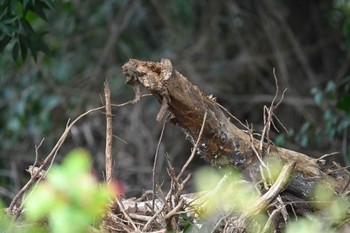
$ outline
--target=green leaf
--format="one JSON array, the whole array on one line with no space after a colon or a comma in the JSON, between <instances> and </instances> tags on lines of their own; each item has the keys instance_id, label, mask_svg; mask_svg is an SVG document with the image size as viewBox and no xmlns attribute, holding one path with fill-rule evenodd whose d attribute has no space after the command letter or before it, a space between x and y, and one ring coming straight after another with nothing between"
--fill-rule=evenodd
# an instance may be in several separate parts
<instances>
[{"instance_id":1,"label":"green leaf","mask_svg":"<svg viewBox=\"0 0 350 233\"><path fill-rule=\"evenodd\" d=\"M14 16L6 17L6 19L2 20L1 21L2 24L14 24L14 22L19 18L17 16L13 15Z\"/></svg>"},{"instance_id":2,"label":"green leaf","mask_svg":"<svg viewBox=\"0 0 350 233\"><path fill-rule=\"evenodd\" d=\"M11 0L10 5L10 9L12 14L16 14L17 12L17 8L18 0Z\"/></svg>"},{"instance_id":3,"label":"green leaf","mask_svg":"<svg viewBox=\"0 0 350 233\"><path fill-rule=\"evenodd\" d=\"M338 133L339 132L342 132L349 127L350 127L350 118L346 118L342 120L341 120L337 128Z\"/></svg>"},{"instance_id":4,"label":"green leaf","mask_svg":"<svg viewBox=\"0 0 350 233\"><path fill-rule=\"evenodd\" d=\"M51 186L47 183L41 183L38 187L34 189L32 193L28 198L25 203L26 207L26 218L34 221L39 220L46 216L49 211L57 204L57 202L54 195L55 195L54 191Z\"/></svg>"},{"instance_id":5,"label":"green leaf","mask_svg":"<svg viewBox=\"0 0 350 233\"><path fill-rule=\"evenodd\" d=\"M19 43L20 42L16 41L12 50L12 57L14 61L17 61L19 53Z\"/></svg>"},{"instance_id":6,"label":"green leaf","mask_svg":"<svg viewBox=\"0 0 350 233\"><path fill-rule=\"evenodd\" d=\"M198 191L204 191L204 194L202 195L195 201L194 206L199 206L198 213L209 216L221 210L227 211L229 210L242 211L253 207L255 201L258 197L258 193L255 191L253 186L249 183L241 182L241 175L234 170L229 168L223 169L220 173L210 168L203 168L196 172L194 178L197 190ZM230 197L235 196L235 199Z\"/></svg>"},{"instance_id":7,"label":"green leaf","mask_svg":"<svg viewBox=\"0 0 350 233\"><path fill-rule=\"evenodd\" d=\"M49 48L48 47L43 41L42 39L38 37L33 37L35 38L26 38L28 39L27 42L29 48L36 62L38 52L41 51L45 53L45 54L49 54L50 52Z\"/></svg>"},{"instance_id":8,"label":"green leaf","mask_svg":"<svg viewBox=\"0 0 350 233\"><path fill-rule=\"evenodd\" d=\"M75 149L68 154L67 157L62 165L65 167L66 171L69 176L79 175L88 171L89 171L90 167L89 155L86 150L80 149Z\"/></svg>"},{"instance_id":9,"label":"green leaf","mask_svg":"<svg viewBox=\"0 0 350 233\"><path fill-rule=\"evenodd\" d=\"M307 147L309 140L308 136L306 135L302 135L300 138L300 146L304 148Z\"/></svg>"},{"instance_id":10,"label":"green leaf","mask_svg":"<svg viewBox=\"0 0 350 233\"><path fill-rule=\"evenodd\" d=\"M5 37L1 39L0 42L0 53L2 53L5 48L9 42L10 42L11 38L10 36L3 36Z\"/></svg>"},{"instance_id":11,"label":"green leaf","mask_svg":"<svg viewBox=\"0 0 350 233\"><path fill-rule=\"evenodd\" d=\"M195 176L196 190L200 192L214 189L217 184L221 178L219 173L211 168L207 167L203 167L203 168L197 171Z\"/></svg>"},{"instance_id":12,"label":"green leaf","mask_svg":"<svg viewBox=\"0 0 350 233\"><path fill-rule=\"evenodd\" d=\"M334 81L329 81L327 84L326 88L325 89L326 92L334 92L336 89L336 85Z\"/></svg>"},{"instance_id":13,"label":"green leaf","mask_svg":"<svg viewBox=\"0 0 350 233\"><path fill-rule=\"evenodd\" d=\"M285 134L281 134L277 136L275 140L275 144L278 146L283 146L285 143L286 139L286 135Z\"/></svg>"},{"instance_id":14,"label":"green leaf","mask_svg":"<svg viewBox=\"0 0 350 233\"><path fill-rule=\"evenodd\" d=\"M29 42L28 44L29 50L30 50L35 61L37 60L37 57L38 51L35 45L32 41L27 41Z\"/></svg>"},{"instance_id":15,"label":"green leaf","mask_svg":"<svg viewBox=\"0 0 350 233\"><path fill-rule=\"evenodd\" d=\"M320 220L321 219L313 218L309 219L305 218L301 218L297 220L299 221L295 221L288 224L286 229L286 233L296 233L294 232L303 233L308 233L329 232L329 229L326 229L325 226L323 226Z\"/></svg>"},{"instance_id":16,"label":"green leaf","mask_svg":"<svg viewBox=\"0 0 350 233\"><path fill-rule=\"evenodd\" d=\"M343 34L347 37L349 37L350 35L350 19L346 19L343 24L343 29L342 27L343 31Z\"/></svg>"},{"instance_id":17,"label":"green leaf","mask_svg":"<svg viewBox=\"0 0 350 233\"><path fill-rule=\"evenodd\" d=\"M100 218L107 209L108 203L112 195L106 184L99 184L91 174L90 169L90 161L87 151L80 149L76 149L68 154L60 166L56 165L51 168L46 177L46 180L35 187L25 204L26 210L25 215L27 220L36 221L47 218L50 231L55 233L74 232L81 233L86 232L90 224Z\"/></svg>"},{"instance_id":18,"label":"green leaf","mask_svg":"<svg viewBox=\"0 0 350 233\"><path fill-rule=\"evenodd\" d=\"M15 37L14 33L18 32L17 22L17 18L11 18L13 19L8 19L4 21L0 24L0 31L3 34L7 35L11 37Z\"/></svg>"},{"instance_id":19,"label":"green leaf","mask_svg":"<svg viewBox=\"0 0 350 233\"><path fill-rule=\"evenodd\" d=\"M315 101L318 106L322 106L322 105L324 101L324 94L317 88L313 88L312 87L311 92L314 96Z\"/></svg>"},{"instance_id":20,"label":"green leaf","mask_svg":"<svg viewBox=\"0 0 350 233\"><path fill-rule=\"evenodd\" d=\"M41 18L45 21L47 21L47 19L46 15L44 11L41 7L40 5L36 4L33 6L28 6L28 10L29 9L35 13Z\"/></svg>"},{"instance_id":21,"label":"green leaf","mask_svg":"<svg viewBox=\"0 0 350 233\"><path fill-rule=\"evenodd\" d=\"M0 10L0 21L4 21L2 20L6 19L6 17L8 13L6 6L5 7L1 7Z\"/></svg>"},{"instance_id":22,"label":"green leaf","mask_svg":"<svg viewBox=\"0 0 350 233\"><path fill-rule=\"evenodd\" d=\"M47 45L42 39L38 38L37 38L35 42L37 44L35 44L37 48L37 51L41 51L45 53L45 54L49 54L50 52L50 51Z\"/></svg>"},{"instance_id":23,"label":"green leaf","mask_svg":"<svg viewBox=\"0 0 350 233\"><path fill-rule=\"evenodd\" d=\"M52 225L52 232L55 233L65 233L73 232L82 233L87 231L87 227L88 223L84 217L81 212L69 207L70 206L60 206L60 207L56 209L55 214L50 216L50 222Z\"/></svg>"},{"instance_id":24,"label":"green leaf","mask_svg":"<svg viewBox=\"0 0 350 233\"><path fill-rule=\"evenodd\" d=\"M29 23L25 18L24 18L20 19L20 21L21 25L26 32L30 35L30 34L34 34L34 31L32 27Z\"/></svg>"},{"instance_id":25,"label":"green leaf","mask_svg":"<svg viewBox=\"0 0 350 233\"><path fill-rule=\"evenodd\" d=\"M37 3L39 7L41 7L43 9L48 9L52 10L53 8L53 2L52 2L48 0L44 1L41 1Z\"/></svg>"},{"instance_id":26,"label":"green leaf","mask_svg":"<svg viewBox=\"0 0 350 233\"><path fill-rule=\"evenodd\" d=\"M23 6L26 8L28 5L29 2L30 4L31 0L24 0L23 2Z\"/></svg>"},{"instance_id":27,"label":"green leaf","mask_svg":"<svg viewBox=\"0 0 350 233\"><path fill-rule=\"evenodd\" d=\"M20 35L19 38L20 47L21 51L22 59L23 63L26 59L28 50L28 45L24 37Z\"/></svg>"},{"instance_id":28,"label":"green leaf","mask_svg":"<svg viewBox=\"0 0 350 233\"><path fill-rule=\"evenodd\" d=\"M307 132L311 125L310 122L305 122L302 126L300 130L301 133L304 134Z\"/></svg>"},{"instance_id":29,"label":"green leaf","mask_svg":"<svg viewBox=\"0 0 350 233\"><path fill-rule=\"evenodd\" d=\"M54 9L54 1L50 0L46 0L42 3L44 3L49 7L47 8L51 10Z\"/></svg>"},{"instance_id":30,"label":"green leaf","mask_svg":"<svg viewBox=\"0 0 350 233\"><path fill-rule=\"evenodd\" d=\"M337 108L344 111L346 114L346 115L350 116L350 94L348 93L343 93L345 94L341 94L338 101L336 105L336 109Z\"/></svg>"}]
</instances>

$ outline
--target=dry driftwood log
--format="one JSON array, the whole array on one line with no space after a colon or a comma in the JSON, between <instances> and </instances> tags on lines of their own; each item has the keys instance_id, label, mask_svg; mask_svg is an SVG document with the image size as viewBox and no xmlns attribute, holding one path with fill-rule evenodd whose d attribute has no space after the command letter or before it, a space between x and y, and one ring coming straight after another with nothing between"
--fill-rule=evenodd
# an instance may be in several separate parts
<instances>
[{"instance_id":1,"label":"dry driftwood log","mask_svg":"<svg viewBox=\"0 0 350 233\"><path fill-rule=\"evenodd\" d=\"M139 86L142 85L156 97L161 104L160 112L157 117L158 120L162 119L168 110L172 114L171 122L181 127L190 137L193 143L197 140L205 112L207 112L207 118L204 131L200 139L198 150L199 154L212 165L218 168L224 167L228 165L236 167L244 174L246 179L254 181L261 180L261 174L260 170L261 162L258 157L256 152L258 150L264 161L278 160L284 164L295 163L295 169L288 186L285 190L283 197L288 201L307 200L309 199L315 185L321 180L338 195L349 191L349 184L350 176L348 172L335 164L327 165L324 160L312 158L304 154L264 143L262 150L259 146L261 141L252 138L249 134L235 126L226 115L220 106L214 99L203 94L198 87L189 82L186 78L173 68L169 59L162 59L161 62L153 62L131 59L123 67L123 71L127 78L126 83L132 85L136 94L135 101L139 100L140 91ZM309 210L310 207L304 207L300 204L297 208L301 209L305 208Z\"/></svg>"}]
</instances>

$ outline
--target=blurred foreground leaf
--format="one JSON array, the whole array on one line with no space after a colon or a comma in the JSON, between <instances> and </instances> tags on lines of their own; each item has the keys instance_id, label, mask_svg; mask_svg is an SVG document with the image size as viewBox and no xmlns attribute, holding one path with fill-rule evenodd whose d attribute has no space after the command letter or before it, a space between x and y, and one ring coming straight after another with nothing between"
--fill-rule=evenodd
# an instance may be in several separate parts
<instances>
[{"instance_id":1,"label":"blurred foreground leaf","mask_svg":"<svg viewBox=\"0 0 350 233\"><path fill-rule=\"evenodd\" d=\"M53 166L47 175L46 180L33 189L28 199L25 204L26 211L25 212L26 219L32 221L36 221L44 219L48 220L49 227L52 232L68 233L69 232L87 232L87 228L93 223L99 220L107 209L108 202L112 196L112 191L108 189L107 185L98 183L91 173L90 168L90 160L86 151L77 148L67 155L61 166Z\"/></svg>"}]
</instances>

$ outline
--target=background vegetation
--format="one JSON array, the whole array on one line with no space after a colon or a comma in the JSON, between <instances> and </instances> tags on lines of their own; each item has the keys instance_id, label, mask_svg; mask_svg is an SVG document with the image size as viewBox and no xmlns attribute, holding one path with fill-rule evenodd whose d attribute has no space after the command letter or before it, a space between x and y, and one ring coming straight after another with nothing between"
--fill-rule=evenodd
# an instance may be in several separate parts
<instances>
[{"instance_id":1,"label":"background vegetation","mask_svg":"<svg viewBox=\"0 0 350 233\"><path fill-rule=\"evenodd\" d=\"M103 83L108 77L114 103L124 102L132 98L133 92L125 86L121 66L130 58L159 61L162 57L171 59L175 67L208 94L212 94L240 120L252 123L258 132L262 127L262 107L273 99L275 88L272 71L275 66L281 89L288 89L284 100L278 111L278 116L289 132L276 131L274 136L277 144L315 156L336 151L341 152L333 158L347 165L349 156L350 94L350 2L346 0L314 1L262 0L218 1L184 0L170 1L151 0L59 1L4 0L0 5L0 180L0 197L8 202L27 178L24 170L34 161L36 144L46 138L38 153L44 157L63 131L68 119L75 117L84 111L102 104L100 96L103 92ZM161 126L154 120L160 105L152 98L148 98L133 106L128 106L114 111L114 134L128 143L115 139L114 148L117 176L124 184L126 196L139 195L143 189L151 189L151 169ZM103 113L90 116L73 129L70 139L62 148L62 155L76 147L85 147L91 152L97 175L103 178L104 135L105 131ZM160 156L167 152L179 167L189 154L189 144L180 130L173 126L168 126L160 150ZM162 155L158 165L160 181L164 176L164 158ZM192 164L193 168L203 163L199 158Z\"/></svg>"}]
</instances>

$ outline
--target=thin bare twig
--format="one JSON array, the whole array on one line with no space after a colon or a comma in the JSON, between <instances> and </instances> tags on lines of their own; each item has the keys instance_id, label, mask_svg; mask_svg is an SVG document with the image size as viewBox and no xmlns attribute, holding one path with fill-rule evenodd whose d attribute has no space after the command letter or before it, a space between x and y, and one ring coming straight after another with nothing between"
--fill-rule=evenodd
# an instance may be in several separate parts
<instances>
[{"instance_id":1,"label":"thin bare twig","mask_svg":"<svg viewBox=\"0 0 350 233\"><path fill-rule=\"evenodd\" d=\"M240 120L231 113L223 106L221 104L217 103L218 106L232 118L238 122L242 127L248 130L249 130L249 126L248 128L247 125L243 124Z\"/></svg>"},{"instance_id":2,"label":"thin bare twig","mask_svg":"<svg viewBox=\"0 0 350 233\"><path fill-rule=\"evenodd\" d=\"M113 138L114 137L119 140L125 144L127 144L129 143L125 140L113 134Z\"/></svg>"},{"instance_id":3,"label":"thin bare twig","mask_svg":"<svg viewBox=\"0 0 350 233\"><path fill-rule=\"evenodd\" d=\"M142 230L142 232L143 232L147 231L150 226L154 220L158 217L163 210L165 206L165 205L164 203L161 207L151 218L144 226Z\"/></svg>"},{"instance_id":4,"label":"thin bare twig","mask_svg":"<svg viewBox=\"0 0 350 233\"><path fill-rule=\"evenodd\" d=\"M346 184L342 190L341 193L342 194L346 191L350 183L350 179L349 178Z\"/></svg>"},{"instance_id":5,"label":"thin bare twig","mask_svg":"<svg viewBox=\"0 0 350 233\"><path fill-rule=\"evenodd\" d=\"M184 203L184 201L182 198L179 203L169 212L166 214L164 218L167 219L171 218L172 217L178 212L181 207L183 207Z\"/></svg>"},{"instance_id":6,"label":"thin bare twig","mask_svg":"<svg viewBox=\"0 0 350 233\"><path fill-rule=\"evenodd\" d=\"M113 138L112 119L111 100L109 84L108 85L107 79L104 84L105 101L106 119L106 137L105 158L105 166L106 178L106 182L110 182L112 180L113 172L113 165L112 150Z\"/></svg>"},{"instance_id":7,"label":"thin bare twig","mask_svg":"<svg viewBox=\"0 0 350 233\"><path fill-rule=\"evenodd\" d=\"M164 204L164 207L166 211L170 211L171 209L170 205L169 204L170 200L169 202L171 196L171 192L169 192L165 198L164 194L159 185L156 185L156 187L158 190L159 195L158 198L161 202L162 203Z\"/></svg>"},{"instance_id":8,"label":"thin bare twig","mask_svg":"<svg viewBox=\"0 0 350 233\"><path fill-rule=\"evenodd\" d=\"M25 170L31 174L31 176L32 176L37 173L37 171L38 167L35 167L32 165L28 167L29 168ZM46 171L42 169L38 174L36 178L39 178L37 179L41 178L41 179L45 178L45 177L47 173Z\"/></svg>"},{"instance_id":9,"label":"thin bare twig","mask_svg":"<svg viewBox=\"0 0 350 233\"><path fill-rule=\"evenodd\" d=\"M346 169L350 168L350 165L347 166L338 168L338 169L331 170L325 173L328 175L332 173L344 170L348 170Z\"/></svg>"},{"instance_id":10,"label":"thin bare twig","mask_svg":"<svg viewBox=\"0 0 350 233\"><path fill-rule=\"evenodd\" d=\"M161 144L161 143L165 129L167 121L168 116L166 119L167 120L164 120L160 136L157 146L155 155L154 160L152 174L152 192L153 190L152 197L152 209L154 212L155 195L156 184L155 180L156 172L156 167L158 159L159 152ZM170 115L169 113L168 117Z\"/></svg>"},{"instance_id":11,"label":"thin bare twig","mask_svg":"<svg viewBox=\"0 0 350 233\"><path fill-rule=\"evenodd\" d=\"M275 105L275 101L277 98L279 91L278 81L276 76L275 73L275 68L273 68L273 72L274 76L276 91L272 101L269 108L268 109L265 105L263 111L264 125L264 126L261 137L259 149L260 152L262 157L264 157L264 151L263 147L265 139L267 139L268 147L269 150L270 141L269 134L271 126L271 122L273 121L273 116L272 114L275 108L274 103ZM267 120L266 117L266 113L267 115Z\"/></svg>"},{"instance_id":12,"label":"thin bare twig","mask_svg":"<svg viewBox=\"0 0 350 233\"><path fill-rule=\"evenodd\" d=\"M296 162L290 162L292 163L285 164L280 173L274 184L272 186L267 192L256 201L255 205L250 208L239 217L240 221L239 221L242 226L244 226L246 220L249 218L258 214L262 211L266 209L266 208L279 194L282 191L286 188L290 180L291 176L294 171L296 164Z\"/></svg>"},{"instance_id":13,"label":"thin bare twig","mask_svg":"<svg viewBox=\"0 0 350 233\"><path fill-rule=\"evenodd\" d=\"M39 155L38 151L45 139L44 137L40 142L39 145L35 145L35 158L34 162L32 166L35 167L37 165L39 157Z\"/></svg>"},{"instance_id":14,"label":"thin bare twig","mask_svg":"<svg viewBox=\"0 0 350 233\"><path fill-rule=\"evenodd\" d=\"M140 232L140 231L136 226L134 222L130 217L127 212L126 212L124 207L122 203L120 202L118 198L116 198L116 201L120 209L124 216L128 221L128 223L130 223L134 229L134 232Z\"/></svg>"},{"instance_id":15,"label":"thin bare twig","mask_svg":"<svg viewBox=\"0 0 350 233\"><path fill-rule=\"evenodd\" d=\"M318 161L319 161L323 159L334 155L339 154L339 152L334 152L326 154L325 154L320 157L315 160Z\"/></svg>"},{"instance_id":16,"label":"thin bare twig","mask_svg":"<svg viewBox=\"0 0 350 233\"><path fill-rule=\"evenodd\" d=\"M345 165L349 165L349 160L347 156L347 147L348 149L347 142L347 128L345 128L343 133L342 144L342 156L345 163Z\"/></svg>"},{"instance_id":17,"label":"thin bare twig","mask_svg":"<svg viewBox=\"0 0 350 233\"><path fill-rule=\"evenodd\" d=\"M220 218L216 223L211 232L212 233L216 232L216 229L220 226L221 222L229 217L232 213L230 212ZM224 230L223 232L225 232Z\"/></svg>"},{"instance_id":18,"label":"thin bare twig","mask_svg":"<svg viewBox=\"0 0 350 233\"><path fill-rule=\"evenodd\" d=\"M183 191L185 187L191 178L192 177L191 172L183 181L180 185L179 183L178 190L174 196L175 196L175 198L179 199L181 194Z\"/></svg>"},{"instance_id":19,"label":"thin bare twig","mask_svg":"<svg viewBox=\"0 0 350 233\"><path fill-rule=\"evenodd\" d=\"M261 136L259 146L259 151L256 151L256 150L253 144L252 147L260 162L262 162L266 152L268 155L270 152L271 145L272 143L270 139L270 135L271 125L278 131L278 130L274 123L274 118L278 120L276 121L286 130L283 124L282 124L274 113L274 110L282 103L286 89L282 92L282 95L280 100L276 103L275 103L277 99L279 93L279 89L278 80L276 74L275 68L273 68L273 76L274 78L276 91L274 96L271 102L270 107L264 106L263 112L264 126ZM261 163L267 171L270 179L271 174L269 169L266 165L265 163ZM266 139L266 148L264 148L265 142ZM263 174L263 171L260 172Z\"/></svg>"},{"instance_id":20,"label":"thin bare twig","mask_svg":"<svg viewBox=\"0 0 350 233\"><path fill-rule=\"evenodd\" d=\"M40 178L36 181L37 177L50 160L51 160L51 164L47 170L48 172L60 148L65 141L72 127L81 119L87 115L94 112L99 111L105 108L105 106L102 106L97 108L91 109L80 115L71 123L70 124L70 119L68 119L65 130L64 131L59 139L53 148L41 164L36 171L28 181L22 188L14 197L11 202L7 210L9 214L16 214L18 217L18 214L14 213L14 208L18 201L34 182L39 182L42 178ZM115 107L121 107L127 105L131 103L131 101L122 104L116 105L113 106ZM20 208L16 211L20 212L25 200L24 200Z\"/></svg>"},{"instance_id":21,"label":"thin bare twig","mask_svg":"<svg viewBox=\"0 0 350 233\"><path fill-rule=\"evenodd\" d=\"M268 219L262 231L262 233L270 232L272 228L273 223L276 219L277 218L279 213L280 213L280 210L276 209L271 213L271 214Z\"/></svg>"},{"instance_id":22,"label":"thin bare twig","mask_svg":"<svg viewBox=\"0 0 350 233\"><path fill-rule=\"evenodd\" d=\"M30 186L36 179L36 178L40 172L49 161L56 156L61 146L64 142L67 137L69 132L75 123L85 116L93 112L99 111L103 109L105 107L104 106L96 108L92 109L91 109L77 117L73 122L69 124L69 119L65 130L56 144L51 151L47 156L42 163L38 168L36 172L30 179L15 196L10 204L8 208L8 213L12 213L17 202L20 197L28 190ZM22 204L23 205L24 201Z\"/></svg>"},{"instance_id":23,"label":"thin bare twig","mask_svg":"<svg viewBox=\"0 0 350 233\"><path fill-rule=\"evenodd\" d=\"M185 170L193 159L194 157L199 144L202 134L204 130L205 123L207 116L207 112L205 112L204 115L201 128L196 142L194 146L190 156L182 168L180 172L177 177L177 180L179 180L183 174Z\"/></svg>"},{"instance_id":24,"label":"thin bare twig","mask_svg":"<svg viewBox=\"0 0 350 233\"><path fill-rule=\"evenodd\" d=\"M285 93L287 89L285 89L282 93L281 99L276 103L275 103L278 96L279 92L278 80L276 76L275 68L273 68L273 75L275 82L276 92L274 97L268 109L265 105L264 108L263 112L264 120L264 126L260 142L260 146L259 148L262 154L262 157L264 157L264 152L263 147L265 139L267 140L268 145L267 149L267 153L271 152L270 151L270 147L271 143L269 133L270 133L271 125L271 123L276 130L278 128L274 125L273 118L277 119L277 121L283 128L287 133L287 130L274 113L274 111L282 102L284 98ZM267 114L267 118L266 120L266 116Z\"/></svg>"},{"instance_id":25,"label":"thin bare twig","mask_svg":"<svg viewBox=\"0 0 350 233\"><path fill-rule=\"evenodd\" d=\"M134 100L130 100L126 102L121 104L111 104L112 107L121 107L125 106L129 104L133 104L134 102ZM154 96L151 94L145 94L141 95L141 98L150 96Z\"/></svg>"},{"instance_id":26,"label":"thin bare twig","mask_svg":"<svg viewBox=\"0 0 350 233\"><path fill-rule=\"evenodd\" d=\"M166 203L168 203L172 204L171 200L173 199L171 198L174 194L176 189L178 189L179 186L180 188L180 185L175 174L175 171L173 166L172 165L169 157L167 153L166 156L167 168L167 172L171 180L170 188L168 192L166 197L165 198ZM169 205L166 205L168 213L171 210Z\"/></svg>"},{"instance_id":27,"label":"thin bare twig","mask_svg":"<svg viewBox=\"0 0 350 233\"><path fill-rule=\"evenodd\" d=\"M253 151L256 156L261 164L264 168L267 168L267 166L265 162L263 160L261 156L257 150L254 144L253 130L253 126L252 125L250 129L249 127L249 132L248 130L250 137L250 144Z\"/></svg>"}]
</instances>

